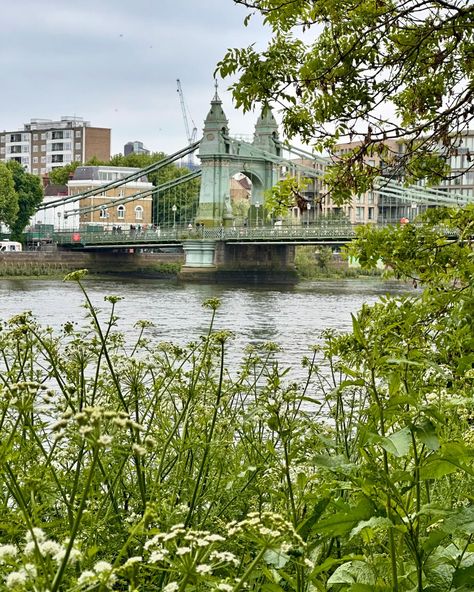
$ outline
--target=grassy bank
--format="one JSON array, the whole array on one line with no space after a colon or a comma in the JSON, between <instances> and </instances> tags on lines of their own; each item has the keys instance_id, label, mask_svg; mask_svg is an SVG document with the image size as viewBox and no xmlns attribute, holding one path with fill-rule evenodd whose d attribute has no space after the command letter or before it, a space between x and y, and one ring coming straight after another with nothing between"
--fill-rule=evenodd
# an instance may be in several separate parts
<instances>
[{"instance_id":1,"label":"grassy bank","mask_svg":"<svg viewBox=\"0 0 474 592\"><path fill-rule=\"evenodd\" d=\"M328 247L304 246L298 246L296 250L295 263L298 276L302 279L352 278L372 276L373 277L381 277L384 271L377 269L369 270L349 267L347 262L340 253L334 254L332 250Z\"/></svg>"}]
</instances>

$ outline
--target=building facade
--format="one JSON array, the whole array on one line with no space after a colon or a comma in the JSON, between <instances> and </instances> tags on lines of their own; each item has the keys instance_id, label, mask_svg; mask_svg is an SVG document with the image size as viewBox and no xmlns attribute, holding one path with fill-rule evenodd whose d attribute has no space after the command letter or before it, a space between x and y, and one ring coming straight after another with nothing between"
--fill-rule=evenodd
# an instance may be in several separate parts
<instances>
[{"instance_id":1,"label":"building facade","mask_svg":"<svg viewBox=\"0 0 474 592\"><path fill-rule=\"evenodd\" d=\"M144 154L146 155L150 153L150 151L144 147L143 143L140 141L135 141L131 142L132 141L128 142L124 145L124 156L126 156L130 154Z\"/></svg>"},{"instance_id":2,"label":"building facade","mask_svg":"<svg viewBox=\"0 0 474 592\"><path fill-rule=\"evenodd\" d=\"M40 176L45 176L54 168L64 166L75 161L83 163L94 157L104 161L110 161L111 130L107 128L92 127L90 123L79 117L72 117L64 116L58 122L46 119L35 119L24 125L23 130L6 132L0 132L0 161L15 160L22 164L27 172Z\"/></svg>"},{"instance_id":3,"label":"building facade","mask_svg":"<svg viewBox=\"0 0 474 592\"><path fill-rule=\"evenodd\" d=\"M118 187L108 189L98 194L74 201L67 201L70 197L92 190L96 190L110 182L119 180L141 170L137 168L105 166L80 166L76 170L72 179L68 182L66 195L61 191L50 192L50 195L45 195L44 203L53 202L59 202L56 207L37 212L30 222L31 226L36 228L40 225L53 225L55 229L63 231L92 228L104 230L139 228L149 226L152 221L152 199L151 190L155 186L144 176ZM130 201L127 200L135 194L147 192L149 194ZM60 203L60 198L64 198L64 203Z\"/></svg>"}]
</instances>

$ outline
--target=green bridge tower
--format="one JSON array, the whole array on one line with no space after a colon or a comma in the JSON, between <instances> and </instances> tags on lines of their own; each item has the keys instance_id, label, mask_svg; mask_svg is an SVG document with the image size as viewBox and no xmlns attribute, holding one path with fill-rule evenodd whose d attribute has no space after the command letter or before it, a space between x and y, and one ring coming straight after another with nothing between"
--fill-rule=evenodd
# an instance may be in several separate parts
<instances>
[{"instance_id":1,"label":"green bridge tower","mask_svg":"<svg viewBox=\"0 0 474 592\"><path fill-rule=\"evenodd\" d=\"M211 102L211 107L204 123L203 136L199 149L202 173L197 222L209 227L216 226L231 226L234 220L230 196L230 188L231 178L241 172L250 179L252 186L250 215L252 216L252 208L263 208L265 191L271 188L278 180L278 168L270 156L280 156L281 146L278 136L278 126L270 109L264 110L257 121L252 144L230 141L228 123L216 87L216 92ZM254 146L257 150L252 150Z\"/></svg>"}]
</instances>

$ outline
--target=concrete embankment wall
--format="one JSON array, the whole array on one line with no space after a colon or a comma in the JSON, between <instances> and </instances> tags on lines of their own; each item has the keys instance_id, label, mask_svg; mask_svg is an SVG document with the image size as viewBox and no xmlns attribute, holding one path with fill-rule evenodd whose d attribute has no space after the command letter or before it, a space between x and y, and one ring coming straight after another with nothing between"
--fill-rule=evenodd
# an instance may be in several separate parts
<instances>
[{"instance_id":1,"label":"concrete embankment wall","mask_svg":"<svg viewBox=\"0 0 474 592\"><path fill-rule=\"evenodd\" d=\"M178 268L185 259L182 253L125 253L70 251L24 251L19 253L0 253L0 276L29 276L48 275L66 273L79 269L88 269L91 273L104 274L125 274L130 275L137 274L151 276L175 275Z\"/></svg>"}]
</instances>

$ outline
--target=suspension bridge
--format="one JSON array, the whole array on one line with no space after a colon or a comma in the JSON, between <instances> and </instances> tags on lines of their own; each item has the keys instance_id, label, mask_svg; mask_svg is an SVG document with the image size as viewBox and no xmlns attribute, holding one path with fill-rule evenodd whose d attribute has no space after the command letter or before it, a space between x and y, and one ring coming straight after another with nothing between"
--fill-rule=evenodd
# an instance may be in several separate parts
<instances>
[{"instance_id":1,"label":"suspension bridge","mask_svg":"<svg viewBox=\"0 0 474 592\"><path fill-rule=\"evenodd\" d=\"M220 267L291 268L296 244L343 244L355 238L355 227L346 220L325 220L316 209L314 197L305 198L285 222L265 218L265 195L280 179L289 175L309 179L320 188L327 160L281 141L278 134L278 126L270 110L263 111L257 122L252 143L232 136L216 89L204 126L202 139L143 169L95 188L57 199L43 205L41 209L62 208L64 218L77 219L77 227L66 231L54 230L53 240L60 248L116 251L165 247L182 247L185 254L185 269L192 271L214 269ZM443 205L463 206L469 198L440 190L414 185L408 187L392 179L379 177L373 189L379 203L386 203L393 207L393 216L372 223L392 223L416 211ZM99 211L104 219L109 212L146 197L153 198L153 222L136 228L80 226L79 222L87 214ZM107 198L107 193L150 174L160 171L197 151L201 165L147 190L132 195ZM251 192L240 211L232 200L230 184L239 174L248 178L251 184ZM199 191L194 181L200 177ZM102 196L94 203L94 196Z\"/></svg>"}]
</instances>

